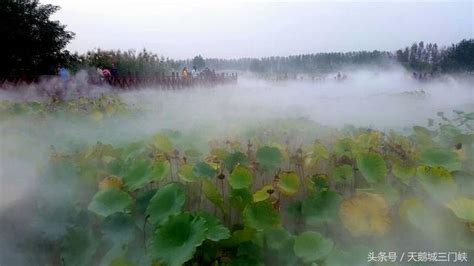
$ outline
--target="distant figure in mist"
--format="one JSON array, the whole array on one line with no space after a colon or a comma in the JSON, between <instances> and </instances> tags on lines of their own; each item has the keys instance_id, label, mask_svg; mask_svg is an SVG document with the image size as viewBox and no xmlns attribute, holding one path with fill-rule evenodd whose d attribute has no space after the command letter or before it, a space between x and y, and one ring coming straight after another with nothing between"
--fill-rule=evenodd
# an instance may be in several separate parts
<instances>
[{"instance_id":1,"label":"distant figure in mist","mask_svg":"<svg viewBox=\"0 0 474 266\"><path fill-rule=\"evenodd\" d=\"M70 76L69 72L66 68L59 65L58 66L58 74L62 81L65 82L69 80L69 76Z\"/></svg>"},{"instance_id":2,"label":"distant figure in mist","mask_svg":"<svg viewBox=\"0 0 474 266\"><path fill-rule=\"evenodd\" d=\"M109 80L112 75L109 69L105 68L102 70L102 73L103 77L107 80Z\"/></svg>"},{"instance_id":3,"label":"distant figure in mist","mask_svg":"<svg viewBox=\"0 0 474 266\"><path fill-rule=\"evenodd\" d=\"M338 72L336 76L335 75L335 80L338 81L342 81L348 78L347 77L345 74L341 74L341 72Z\"/></svg>"},{"instance_id":4,"label":"distant figure in mist","mask_svg":"<svg viewBox=\"0 0 474 266\"><path fill-rule=\"evenodd\" d=\"M182 77L186 79L188 78L189 74L187 68L188 67L184 67L182 71L181 72Z\"/></svg>"},{"instance_id":5,"label":"distant figure in mist","mask_svg":"<svg viewBox=\"0 0 474 266\"><path fill-rule=\"evenodd\" d=\"M198 74L198 72L196 66L193 66L193 68L191 72L192 79L193 78L197 78Z\"/></svg>"},{"instance_id":6,"label":"distant figure in mist","mask_svg":"<svg viewBox=\"0 0 474 266\"><path fill-rule=\"evenodd\" d=\"M57 73L60 79L61 83L61 85L59 89L58 89L53 97L53 99L56 98L56 102L57 101L62 99L64 95L64 91L67 90L67 87L70 76L68 69L60 65L58 65L57 68Z\"/></svg>"},{"instance_id":7,"label":"distant figure in mist","mask_svg":"<svg viewBox=\"0 0 474 266\"><path fill-rule=\"evenodd\" d=\"M111 73L111 77L114 79L118 77L118 70L115 64L112 64L110 72Z\"/></svg>"},{"instance_id":8,"label":"distant figure in mist","mask_svg":"<svg viewBox=\"0 0 474 266\"><path fill-rule=\"evenodd\" d=\"M100 67L99 65L96 69L97 74L102 80L103 76L103 71Z\"/></svg>"}]
</instances>

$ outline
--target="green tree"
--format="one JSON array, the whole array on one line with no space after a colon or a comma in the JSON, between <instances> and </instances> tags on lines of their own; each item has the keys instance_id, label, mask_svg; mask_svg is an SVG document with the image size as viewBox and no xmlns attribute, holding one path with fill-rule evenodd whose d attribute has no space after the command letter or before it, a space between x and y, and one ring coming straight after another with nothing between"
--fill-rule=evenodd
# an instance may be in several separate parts
<instances>
[{"instance_id":1,"label":"green tree","mask_svg":"<svg viewBox=\"0 0 474 266\"><path fill-rule=\"evenodd\" d=\"M194 66L199 70L203 69L206 66L205 61L201 55L198 55L197 57L196 55L192 61L193 66Z\"/></svg>"},{"instance_id":2,"label":"green tree","mask_svg":"<svg viewBox=\"0 0 474 266\"><path fill-rule=\"evenodd\" d=\"M71 32L65 30L65 26L58 21L51 21L50 16L56 12L59 8L58 6L40 4L38 0L2 0L0 3L0 36L2 36L2 49L0 49L0 79L19 77L33 77L44 74L53 74L58 64L67 64L73 57L64 49L67 44L75 35Z\"/></svg>"}]
</instances>

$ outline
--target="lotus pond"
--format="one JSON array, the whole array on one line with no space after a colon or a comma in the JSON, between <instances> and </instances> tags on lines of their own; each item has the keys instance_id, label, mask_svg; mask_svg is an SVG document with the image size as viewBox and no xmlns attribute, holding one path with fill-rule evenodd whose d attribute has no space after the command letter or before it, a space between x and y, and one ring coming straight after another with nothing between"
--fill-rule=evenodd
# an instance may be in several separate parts
<instances>
[{"instance_id":1,"label":"lotus pond","mask_svg":"<svg viewBox=\"0 0 474 266\"><path fill-rule=\"evenodd\" d=\"M27 181L25 193L10 202L4 195L0 222L3 226L0 247L22 255L2 254L1 265L270 265L419 265L414 261L370 261L369 254L383 252L464 252L469 260L474 259L474 113L465 111L434 114L426 123L403 129L380 129L346 125L342 127L324 126L306 118L274 118L243 126L237 126L208 138L205 131L168 128L145 134L125 138L111 129L121 123L116 117L138 119L140 113L115 97L75 101L55 104L2 102L2 131L8 140L21 139L23 147L2 142L4 171L25 174L28 164L6 166L6 156L25 156L36 162L33 172L38 177ZM45 129L57 127L59 119L61 126L68 125L70 134L61 135L46 131L27 130L33 126ZM73 132L86 124L95 128L86 141L81 141ZM55 144L36 142L47 137L55 139ZM25 147L42 147L40 156ZM16 128L9 133L6 125Z\"/></svg>"}]
</instances>

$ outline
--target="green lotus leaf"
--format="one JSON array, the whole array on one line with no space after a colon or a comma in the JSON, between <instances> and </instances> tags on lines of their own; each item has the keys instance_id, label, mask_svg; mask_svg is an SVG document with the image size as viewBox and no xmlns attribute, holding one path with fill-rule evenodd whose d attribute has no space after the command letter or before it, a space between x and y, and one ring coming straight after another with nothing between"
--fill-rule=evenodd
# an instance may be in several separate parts
<instances>
[{"instance_id":1,"label":"green lotus leaf","mask_svg":"<svg viewBox=\"0 0 474 266\"><path fill-rule=\"evenodd\" d=\"M315 175L311 178L312 182L314 184L314 188L317 192L318 191L328 190L329 188L328 178L327 175L323 174L318 174L316 175Z\"/></svg>"},{"instance_id":2,"label":"green lotus leaf","mask_svg":"<svg viewBox=\"0 0 474 266\"><path fill-rule=\"evenodd\" d=\"M416 167L407 165L403 165L402 163L398 162L394 162L392 166L392 171L393 175L397 178L403 183L407 185L409 185L411 178L415 176L416 174Z\"/></svg>"},{"instance_id":3,"label":"green lotus leaf","mask_svg":"<svg viewBox=\"0 0 474 266\"><path fill-rule=\"evenodd\" d=\"M428 166L441 166L451 171L460 170L461 168L461 164L457 154L450 150L441 148L428 148L421 152L420 159L422 163Z\"/></svg>"},{"instance_id":4,"label":"green lotus leaf","mask_svg":"<svg viewBox=\"0 0 474 266\"><path fill-rule=\"evenodd\" d=\"M211 150L210 154L216 157L220 160L225 160L225 159L229 154L229 153L226 149L220 148L215 148ZM229 168L228 170L230 171Z\"/></svg>"},{"instance_id":5,"label":"green lotus leaf","mask_svg":"<svg viewBox=\"0 0 474 266\"><path fill-rule=\"evenodd\" d=\"M170 163L168 160L158 161L155 165L154 164L151 170L151 177L153 180L158 182L162 180L167 177L170 173L171 169Z\"/></svg>"},{"instance_id":6,"label":"green lotus leaf","mask_svg":"<svg viewBox=\"0 0 474 266\"><path fill-rule=\"evenodd\" d=\"M98 215L106 217L117 212L125 212L129 210L132 204L133 200L129 194L117 188L111 188L99 191L95 194L88 207L88 209Z\"/></svg>"},{"instance_id":7,"label":"green lotus leaf","mask_svg":"<svg viewBox=\"0 0 474 266\"><path fill-rule=\"evenodd\" d=\"M149 220L152 224L159 224L166 220L170 215L176 214L180 212L185 202L186 198L185 193L183 189L179 184L175 183L170 183L159 189L156 193L151 199L147 208L146 213L150 215Z\"/></svg>"},{"instance_id":8,"label":"green lotus leaf","mask_svg":"<svg viewBox=\"0 0 474 266\"><path fill-rule=\"evenodd\" d=\"M212 166L204 162L199 162L197 163L196 163L193 169L193 174L199 178L214 178L216 171Z\"/></svg>"},{"instance_id":9,"label":"green lotus leaf","mask_svg":"<svg viewBox=\"0 0 474 266\"><path fill-rule=\"evenodd\" d=\"M77 266L87 266L92 265L92 259L98 248L100 243L97 238L95 234L89 229L72 228L74 229L70 229L62 240L61 245L61 259L63 262L63 264Z\"/></svg>"},{"instance_id":10,"label":"green lotus leaf","mask_svg":"<svg viewBox=\"0 0 474 266\"><path fill-rule=\"evenodd\" d=\"M269 198L270 194L268 192L269 190L273 190L273 186L271 185L267 185L262 188L254 193L253 196L253 200L254 202L258 202L263 201Z\"/></svg>"},{"instance_id":11,"label":"green lotus leaf","mask_svg":"<svg viewBox=\"0 0 474 266\"><path fill-rule=\"evenodd\" d=\"M463 198L458 198L454 200L453 200L447 204L447 207L452 210L455 215L459 218L466 221L473 222L474 222L474 200L469 198L467 198L461 197Z\"/></svg>"},{"instance_id":12,"label":"green lotus leaf","mask_svg":"<svg viewBox=\"0 0 474 266\"><path fill-rule=\"evenodd\" d=\"M354 157L352 152L355 146L355 144L353 140L348 138L343 138L345 139L341 139L336 142L333 147L334 153L339 157L346 156L350 158Z\"/></svg>"},{"instance_id":13,"label":"green lotus leaf","mask_svg":"<svg viewBox=\"0 0 474 266\"><path fill-rule=\"evenodd\" d=\"M197 178L193 170L193 166L188 164L183 164L185 165L181 165L179 171L178 170L178 175L182 181L189 183L197 181Z\"/></svg>"},{"instance_id":14,"label":"green lotus leaf","mask_svg":"<svg viewBox=\"0 0 474 266\"><path fill-rule=\"evenodd\" d=\"M162 226L158 227L152 237L150 247L150 255L166 265L171 266L180 266L191 259L192 259L197 247L200 246L207 237L206 220L201 217L194 217L187 213L183 213L175 216L171 216Z\"/></svg>"},{"instance_id":15,"label":"green lotus leaf","mask_svg":"<svg viewBox=\"0 0 474 266\"><path fill-rule=\"evenodd\" d=\"M156 194L157 190L158 189L153 189L149 190L142 190L137 193L135 203L135 209L141 214L145 214L149 203L152 197Z\"/></svg>"},{"instance_id":16,"label":"green lotus leaf","mask_svg":"<svg viewBox=\"0 0 474 266\"><path fill-rule=\"evenodd\" d=\"M252 202L253 198L253 197L249 189L245 188L246 189L232 189L229 197L229 201L232 207L238 209L239 211L243 211L246 206Z\"/></svg>"},{"instance_id":17,"label":"green lotus leaf","mask_svg":"<svg viewBox=\"0 0 474 266\"><path fill-rule=\"evenodd\" d=\"M329 153L326 147L319 142L315 142L315 143L313 146L313 153L315 156L316 157L320 157L326 159L326 160L329 159Z\"/></svg>"},{"instance_id":18,"label":"green lotus leaf","mask_svg":"<svg viewBox=\"0 0 474 266\"><path fill-rule=\"evenodd\" d=\"M209 214L204 212L200 212L198 215L206 220L207 233L207 239L211 240L212 241L219 241L224 239L228 239L231 235L229 229L222 225L219 220L215 217Z\"/></svg>"},{"instance_id":19,"label":"green lotus leaf","mask_svg":"<svg viewBox=\"0 0 474 266\"><path fill-rule=\"evenodd\" d=\"M324 238L320 233L315 232L311 231L307 231L299 235L295 238L294 246L293 248L296 255L306 262L312 262L323 259L329 255L333 248L334 244L332 240Z\"/></svg>"},{"instance_id":20,"label":"green lotus leaf","mask_svg":"<svg viewBox=\"0 0 474 266\"><path fill-rule=\"evenodd\" d=\"M415 135L416 142L420 144L422 146L431 146L433 143L433 136L435 136L435 133L431 131L424 127L418 126L414 126L413 128Z\"/></svg>"},{"instance_id":21,"label":"green lotus leaf","mask_svg":"<svg viewBox=\"0 0 474 266\"><path fill-rule=\"evenodd\" d=\"M338 193L331 191L322 191L311 196L305 199L302 203L302 210L301 210L307 224L314 225L319 225L325 222L330 222L337 218L338 216L339 207L343 199Z\"/></svg>"},{"instance_id":22,"label":"green lotus leaf","mask_svg":"<svg viewBox=\"0 0 474 266\"><path fill-rule=\"evenodd\" d=\"M355 141L357 145L357 150L366 152L370 150L375 148L376 149L382 145L383 137L383 136L380 132L376 131L369 131L371 132L366 132L361 134L357 137Z\"/></svg>"},{"instance_id":23,"label":"green lotus leaf","mask_svg":"<svg viewBox=\"0 0 474 266\"><path fill-rule=\"evenodd\" d=\"M237 165L246 166L247 166L248 162L247 156L244 153L240 152L234 152L229 154L225 157L224 162L226 169L230 172L228 173L232 173L234 169Z\"/></svg>"},{"instance_id":24,"label":"green lotus leaf","mask_svg":"<svg viewBox=\"0 0 474 266\"><path fill-rule=\"evenodd\" d=\"M379 154L370 152L372 153L359 154L357 157L357 166L360 171L366 180L370 183L378 183L383 182L387 173L387 168L384 160Z\"/></svg>"},{"instance_id":25,"label":"green lotus leaf","mask_svg":"<svg viewBox=\"0 0 474 266\"><path fill-rule=\"evenodd\" d=\"M102 232L104 240L111 244L118 245L122 245L127 243L131 241L135 237L136 229L137 229L133 219L129 214L121 213L116 213L107 217L106 217L102 225Z\"/></svg>"},{"instance_id":26,"label":"green lotus leaf","mask_svg":"<svg viewBox=\"0 0 474 266\"><path fill-rule=\"evenodd\" d=\"M192 158L197 158L202 155L201 154L197 149L191 148L189 149L188 149L184 152L187 157Z\"/></svg>"},{"instance_id":27,"label":"green lotus leaf","mask_svg":"<svg viewBox=\"0 0 474 266\"><path fill-rule=\"evenodd\" d=\"M132 164L124 176L123 180L126 186L129 190L133 190L140 189L152 180L151 169L151 163L147 160L135 160Z\"/></svg>"},{"instance_id":28,"label":"green lotus leaf","mask_svg":"<svg viewBox=\"0 0 474 266\"><path fill-rule=\"evenodd\" d=\"M153 135L152 142L153 147L163 152L167 152L168 153L172 151L173 150L173 146L171 142L168 137L162 134L158 134L154 136Z\"/></svg>"},{"instance_id":29,"label":"green lotus leaf","mask_svg":"<svg viewBox=\"0 0 474 266\"><path fill-rule=\"evenodd\" d=\"M251 174L250 170L242 166L239 165L235 167L236 168L232 172L229 178L229 182L230 186L234 189L241 189L250 187L252 185L253 179L252 172Z\"/></svg>"},{"instance_id":30,"label":"green lotus leaf","mask_svg":"<svg viewBox=\"0 0 474 266\"><path fill-rule=\"evenodd\" d=\"M344 165L334 167L333 172L332 170L332 175L336 182L342 182L346 183L351 181L353 177L353 169L351 165L344 164Z\"/></svg>"},{"instance_id":31,"label":"green lotus leaf","mask_svg":"<svg viewBox=\"0 0 474 266\"><path fill-rule=\"evenodd\" d=\"M209 201L210 201L219 208L222 212L226 213L225 203L223 197L220 193L217 188L212 182L207 180L203 180L202 183L202 189L204 194Z\"/></svg>"},{"instance_id":32,"label":"green lotus leaf","mask_svg":"<svg viewBox=\"0 0 474 266\"><path fill-rule=\"evenodd\" d=\"M277 169L280 165L282 161L282 155L279 149L275 147L274 147L265 146L258 149L256 155L256 159L257 161L264 170L272 170Z\"/></svg>"},{"instance_id":33,"label":"green lotus leaf","mask_svg":"<svg viewBox=\"0 0 474 266\"><path fill-rule=\"evenodd\" d=\"M230 247L237 246L242 243L249 241L253 241L256 237L257 232L254 228L244 228L239 230L235 230L232 234L231 238L223 240L219 243L223 246Z\"/></svg>"},{"instance_id":34,"label":"green lotus leaf","mask_svg":"<svg viewBox=\"0 0 474 266\"><path fill-rule=\"evenodd\" d=\"M299 177L296 173L292 172L284 172L279 175L279 178L276 185L280 192L285 195L290 196L291 196L297 193L299 189L300 185L300 181Z\"/></svg>"},{"instance_id":35,"label":"green lotus leaf","mask_svg":"<svg viewBox=\"0 0 474 266\"><path fill-rule=\"evenodd\" d=\"M417 168L417 173L418 179L424 189L435 199L442 202L448 202L453 199L457 193L458 189L456 184L450 172L446 168L440 167L421 166Z\"/></svg>"},{"instance_id":36,"label":"green lotus leaf","mask_svg":"<svg viewBox=\"0 0 474 266\"><path fill-rule=\"evenodd\" d=\"M266 245L269 249L276 250L280 250L284 247L285 247L286 242L291 241L293 240L293 236L286 230L283 228L270 228L272 229L265 230L264 236Z\"/></svg>"},{"instance_id":37,"label":"green lotus leaf","mask_svg":"<svg viewBox=\"0 0 474 266\"><path fill-rule=\"evenodd\" d=\"M271 228L276 226L280 224L280 218L277 211L273 207L271 203L267 201L263 201L247 205L243 212L244 224L249 227L259 230L263 230Z\"/></svg>"}]
</instances>

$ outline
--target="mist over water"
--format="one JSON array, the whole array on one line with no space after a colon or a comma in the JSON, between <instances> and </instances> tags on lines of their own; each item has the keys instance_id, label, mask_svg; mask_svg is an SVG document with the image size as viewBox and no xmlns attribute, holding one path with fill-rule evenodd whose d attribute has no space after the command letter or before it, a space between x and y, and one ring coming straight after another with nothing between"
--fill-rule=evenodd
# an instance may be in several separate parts
<instances>
[{"instance_id":1,"label":"mist over water","mask_svg":"<svg viewBox=\"0 0 474 266\"><path fill-rule=\"evenodd\" d=\"M454 110L474 111L474 98L470 81L447 76L434 81L422 82L411 78L410 74L402 70L381 71L367 70L347 72L348 79L340 83L329 77L323 82L297 81L273 82L242 77L237 84L208 88L204 87L180 90L163 90L155 88L119 92L120 97L135 110L134 114L106 119L101 123L79 120L65 116L58 119L33 120L27 117L18 117L0 122L0 129L2 133L1 148L1 201L3 205L19 197L15 184L21 187L27 186L35 175L38 167L47 162L52 144L59 150L70 145L94 144L98 141L105 143L120 143L137 141L150 136L162 130L177 130L185 134L191 134L205 144L212 139L224 139L229 135L234 136L245 131L247 127L275 119L307 119L326 126L340 127L347 124L363 127L404 130L414 125L426 125L429 118L435 117L437 112L450 112ZM15 93L9 92L2 92L1 99L15 100ZM16 99L25 100L24 96Z\"/></svg>"},{"instance_id":2,"label":"mist over water","mask_svg":"<svg viewBox=\"0 0 474 266\"><path fill-rule=\"evenodd\" d=\"M437 112L449 112L453 110L474 111L474 98L472 90L472 81L448 76L425 82L412 79L410 73L399 69L387 71L361 70L347 72L348 79L340 83L329 77L324 82L296 81L274 82L241 77L237 84L206 88L197 88L178 90L164 90L153 88L119 92L120 96L134 111L130 114L105 119L99 123L91 120L82 120L64 115L54 119L48 118L39 121L27 116L18 116L0 121L0 131L2 136L0 148L0 212L27 196L29 191L35 186L35 181L41 168L48 162L52 145L58 150L67 150L98 142L117 144L142 140L162 130L177 130L184 134L193 136L196 141L193 145L205 145L212 139L224 139L244 133L248 127L279 119L306 119L325 126L341 127L347 124L384 130L391 129L402 131L414 125L426 125L429 118L435 117ZM26 100L10 92L0 92L0 100ZM10 243L0 243L0 249L8 247ZM34 95L34 88L30 88L30 95ZM41 96L34 99L41 100Z\"/></svg>"}]
</instances>

